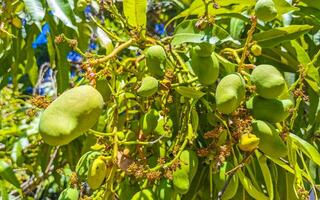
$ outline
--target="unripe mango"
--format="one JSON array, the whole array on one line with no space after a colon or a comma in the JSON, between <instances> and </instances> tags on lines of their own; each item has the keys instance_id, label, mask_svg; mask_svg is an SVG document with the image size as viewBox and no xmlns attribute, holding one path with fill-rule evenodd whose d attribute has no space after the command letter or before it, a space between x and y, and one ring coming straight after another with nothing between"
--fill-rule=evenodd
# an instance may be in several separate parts
<instances>
[{"instance_id":1,"label":"unripe mango","mask_svg":"<svg viewBox=\"0 0 320 200\"><path fill-rule=\"evenodd\" d=\"M238 145L239 147L242 151L246 151L250 152L257 148L259 144L260 139L253 134L247 133L241 135L240 140Z\"/></svg>"},{"instance_id":2,"label":"unripe mango","mask_svg":"<svg viewBox=\"0 0 320 200\"><path fill-rule=\"evenodd\" d=\"M196 44L192 49L193 53L197 54L200 57L210 57L212 54L214 50L214 45L213 45L209 43L199 43L201 44Z\"/></svg>"},{"instance_id":3,"label":"unripe mango","mask_svg":"<svg viewBox=\"0 0 320 200\"><path fill-rule=\"evenodd\" d=\"M190 187L192 181L197 171L198 167L198 158L195 152L191 150L183 150L181 154L179 160L180 158L180 162L181 166L173 172L173 180L174 190L178 193L183 194L187 193Z\"/></svg>"},{"instance_id":4,"label":"unripe mango","mask_svg":"<svg viewBox=\"0 0 320 200\"><path fill-rule=\"evenodd\" d=\"M276 130L272 124L259 120L257 120L252 123L252 131L259 139L260 137L259 149L267 155L274 158L278 158L286 155L287 153L286 145L285 144L282 140L280 136L278 131Z\"/></svg>"},{"instance_id":5,"label":"unripe mango","mask_svg":"<svg viewBox=\"0 0 320 200\"><path fill-rule=\"evenodd\" d=\"M244 99L245 99L245 83L243 79L240 74L230 74L221 79L217 87L215 96L217 109L220 113L228 114L236 110Z\"/></svg>"},{"instance_id":6,"label":"unripe mango","mask_svg":"<svg viewBox=\"0 0 320 200\"><path fill-rule=\"evenodd\" d=\"M190 62L193 71L198 78L200 83L204 85L210 85L214 83L217 79L219 74L219 63L217 57L216 58L215 54L211 54L211 56L207 57L200 57L198 54L194 53L191 56L191 64Z\"/></svg>"},{"instance_id":7,"label":"unripe mango","mask_svg":"<svg viewBox=\"0 0 320 200\"><path fill-rule=\"evenodd\" d=\"M153 77L149 76L143 78L142 83L141 85L137 91L137 93L139 96L146 97L152 96L154 94L158 91L158 80Z\"/></svg>"},{"instance_id":8,"label":"unripe mango","mask_svg":"<svg viewBox=\"0 0 320 200\"><path fill-rule=\"evenodd\" d=\"M87 181L91 189L95 190L95 189L99 188L105 178L108 171L107 168L105 161L99 157L92 162L88 172L88 176Z\"/></svg>"},{"instance_id":9,"label":"unripe mango","mask_svg":"<svg viewBox=\"0 0 320 200\"><path fill-rule=\"evenodd\" d=\"M140 127L142 130L144 134L149 134L157 127L159 116L159 114L156 110L152 109L149 111L141 117L140 122Z\"/></svg>"},{"instance_id":10,"label":"unripe mango","mask_svg":"<svg viewBox=\"0 0 320 200\"><path fill-rule=\"evenodd\" d=\"M253 116L255 119L264 120L269 122L274 123L280 122L286 119L289 115L289 111L293 106L293 105L292 101L288 99L284 100L270 99L266 99L262 97L256 95L253 99L252 108L252 112Z\"/></svg>"},{"instance_id":11,"label":"unripe mango","mask_svg":"<svg viewBox=\"0 0 320 200\"><path fill-rule=\"evenodd\" d=\"M158 45L156 45L149 47L145 52L146 64L148 68L148 72L152 75L157 76L162 76L164 75L164 71L165 65L166 55L165 51L162 46Z\"/></svg>"},{"instance_id":12,"label":"unripe mango","mask_svg":"<svg viewBox=\"0 0 320 200\"><path fill-rule=\"evenodd\" d=\"M71 188L67 188L63 190L59 196L58 200L78 200L79 198L80 193L79 192L77 189Z\"/></svg>"},{"instance_id":13,"label":"unripe mango","mask_svg":"<svg viewBox=\"0 0 320 200\"><path fill-rule=\"evenodd\" d=\"M285 80L280 72L274 67L270 65L267 65L263 64L265 65L260 65L255 68L252 72L251 77L252 82L255 84L256 88L256 92L261 96L265 98L271 99L276 98L281 94L282 94L286 87L286 83Z\"/></svg>"},{"instance_id":14,"label":"unripe mango","mask_svg":"<svg viewBox=\"0 0 320 200\"><path fill-rule=\"evenodd\" d=\"M49 144L54 146L59 145L64 145L69 143L76 138L88 130L97 122L103 107L103 98L97 90L90 86L84 85L69 90L65 92L49 105L47 109L42 113L40 120L39 127L39 131L44 141Z\"/></svg>"},{"instance_id":15,"label":"unripe mango","mask_svg":"<svg viewBox=\"0 0 320 200\"><path fill-rule=\"evenodd\" d=\"M253 45L252 45L251 49L250 49L253 55L256 56L260 56L262 52L262 49L260 45L256 44L255 44Z\"/></svg>"},{"instance_id":16,"label":"unripe mango","mask_svg":"<svg viewBox=\"0 0 320 200\"><path fill-rule=\"evenodd\" d=\"M254 11L255 9L255 13L258 18L259 19L266 22L273 20L277 15L277 11L274 3L273 0L258 0L258 1L255 6Z\"/></svg>"},{"instance_id":17,"label":"unripe mango","mask_svg":"<svg viewBox=\"0 0 320 200\"><path fill-rule=\"evenodd\" d=\"M152 190L148 189L144 189L144 190L138 192L133 196L131 200L154 200L156 199L154 194L153 194Z\"/></svg>"}]
</instances>

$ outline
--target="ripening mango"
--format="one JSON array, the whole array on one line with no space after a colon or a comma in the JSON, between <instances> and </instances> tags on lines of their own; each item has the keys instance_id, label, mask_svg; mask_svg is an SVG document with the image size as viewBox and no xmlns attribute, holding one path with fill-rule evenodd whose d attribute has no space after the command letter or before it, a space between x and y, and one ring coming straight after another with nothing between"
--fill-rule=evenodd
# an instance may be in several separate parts
<instances>
[{"instance_id":1,"label":"ripening mango","mask_svg":"<svg viewBox=\"0 0 320 200\"><path fill-rule=\"evenodd\" d=\"M180 160L181 166L173 172L173 180L174 190L178 193L183 194L187 193L190 187L192 181L197 171L198 167L198 159L197 155L194 151L190 150L183 150L180 156Z\"/></svg>"},{"instance_id":2,"label":"ripening mango","mask_svg":"<svg viewBox=\"0 0 320 200\"><path fill-rule=\"evenodd\" d=\"M59 196L58 200L78 200L80 195L80 194L78 190L73 188L67 188L63 190Z\"/></svg>"},{"instance_id":3,"label":"ripening mango","mask_svg":"<svg viewBox=\"0 0 320 200\"><path fill-rule=\"evenodd\" d=\"M286 87L286 83L285 80L280 72L276 68L271 65L269 65L263 64L265 65L260 65L255 68L252 72L251 77L252 82L255 84L256 88L256 92L261 96L265 98L271 99L276 98L281 94L282 94Z\"/></svg>"},{"instance_id":4,"label":"ripening mango","mask_svg":"<svg viewBox=\"0 0 320 200\"><path fill-rule=\"evenodd\" d=\"M252 131L259 139L260 137L259 149L263 152L268 156L276 158L278 158L286 155L287 153L286 145L285 144L282 140L278 132L273 125L267 122L259 120L255 120L252 124Z\"/></svg>"},{"instance_id":5,"label":"ripening mango","mask_svg":"<svg viewBox=\"0 0 320 200\"><path fill-rule=\"evenodd\" d=\"M148 72L152 75L157 76L163 76L164 74L165 63L166 57L166 53L163 47L159 45L155 45L150 47L145 51L146 64L148 68Z\"/></svg>"},{"instance_id":6,"label":"ripening mango","mask_svg":"<svg viewBox=\"0 0 320 200\"><path fill-rule=\"evenodd\" d=\"M252 151L258 147L260 139L253 134L249 133L244 133L246 134L242 134L240 138L239 143L238 145L241 150L244 151L248 151L248 152Z\"/></svg>"},{"instance_id":7,"label":"ripening mango","mask_svg":"<svg viewBox=\"0 0 320 200\"><path fill-rule=\"evenodd\" d=\"M264 120L269 122L274 123L280 122L286 119L289 115L289 111L293 106L293 104L291 100L287 99L283 100L273 99L266 99L262 97L256 95L253 99L252 108L252 112L253 116L255 119Z\"/></svg>"},{"instance_id":8,"label":"ripening mango","mask_svg":"<svg viewBox=\"0 0 320 200\"><path fill-rule=\"evenodd\" d=\"M217 109L220 113L228 114L236 110L244 99L245 99L245 83L243 79L240 74L233 73L235 74L230 74L221 79L217 87L215 96Z\"/></svg>"},{"instance_id":9,"label":"ripening mango","mask_svg":"<svg viewBox=\"0 0 320 200\"><path fill-rule=\"evenodd\" d=\"M158 91L158 80L153 77L149 76L148 76L144 78L143 77L141 85L137 91L137 93L139 96L146 97L152 96L154 94Z\"/></svg>"},{"instance_id":10,"label":"ripening mango","mask_svg":"<svg viewBox=\"0 0 320 200\"><path fill-rule=\"evenodd\" d=\"M277 15L277 11L274 3L273 0L258 0L256 4L254 9L255 11L255 13L258 18L259 19L265 22L267 22L273 20Z\"/></svg>"},{"instance_id":11,"label":"ripening mango","mask_svg":"<svg viewBox=\"0 0 320 200\"><path fill-rule=\"evenodd\" d=\"M92 87L87 85L83 85L69 90L65 92L49 105L42 114L40 120L39 127L39 131L44 141L49 144L54 146L59 145L64 145L69 143L73 140L78 137L86 131L90 129L98 120L104 104L103 99L101 95L97 90Z\"/></svg>"},{"instance_id":12,"label":"ripening mango","mask_svg":"<svg viewBox=\"0 0 320 200\"><path fill-rule=\"evenodd\" d=\"M99 157L94 160L89 168L88 174L87 181L91 189L95 190L96 189L100 187L104 180L108 171L107 168L106 162L102 159Z\"/></svg>"},{"instance_id":13,"label":"ripening mango","mask_svg":"<svg viewBox=\"0 0 320 200\"><path fill-rule=\"evenodd\" d=\"M195 53L194 52L191 56L191 61L190 63L193 71L198 78L200 83L204 85L209 85L213 84L217 80L219 73L219 62L215 54L211 54L211 56L207 57L202 57Z\"/></svg>"}]
</instances>

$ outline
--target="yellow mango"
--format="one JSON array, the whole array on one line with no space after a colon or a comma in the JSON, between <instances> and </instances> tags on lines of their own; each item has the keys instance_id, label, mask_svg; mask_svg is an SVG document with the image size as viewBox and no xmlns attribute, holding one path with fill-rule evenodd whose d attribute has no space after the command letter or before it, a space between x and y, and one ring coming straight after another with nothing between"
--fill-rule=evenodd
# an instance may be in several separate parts
<instances>
[{"instance_id":1,"label":"yellow mango","mask_svg":"<svg viewBox=\"0 0 320 200\"><path fill-rule=\"evenodd\" d=\"M276 68L271 65L269 65L264 64L258 66L252 71L251 78L252 82L255 84L256 88L256 92L261 96L265 98L271 99L276 98L280 95L282 94L286 87L286 83L285 80L280 72Z\"/></svg>"},{"instance_id":2,"label":"yellow mango","mask_svg":"<svg viewBox=\"0 0 320 200\"><path fill-rule=\"evenodd\" d=\"M260 139L253 134L247 133L243 134L242 134L240 138L239 145L238 143L239 148L243 151L248 151L248 152L252 151L258 147Z\"/></svg>"},{"instance_id":3,"label":"yellow mango","mask_svg":"<svg viewBox=\"0 0 320 200\"><path fill-rule=\"evenodd\" d=\"M89 169L88 174L87 181L91 189L95 190L96 189L100 187L104 180L106 176L108 171L107 168L105 161L99 157L92 162L92 163Z\"/></svg>"},{"instance_id":4,"label":"yellow mango","mask_svg":"<svg viewBox=\"0 0 320 200\"><path fill-rule=\"evenodd\" d=\"M64 145L69 143L73 140L78 137L93 126L97 122L103 107L103 98L99 92L92 87L87 85L83 85L69 90L65 92L50 104L41 115L39 126L39 131L44 141L49 144L54 146L59 145Z\"/></svg>"},{"instance_id":5,"label":"yellow mango","mask_svg":"<svg viewBox=\"0 0 320 200\"><path fill-rule=\"evenodd\" d=\"M240 74L234 73L235 74L230 74L221 79L217 87L215 96L217 109L220 113L228 114L236 110L244 99L245 99L245 83L243 79Z\"/></svg>"}]
</instances>

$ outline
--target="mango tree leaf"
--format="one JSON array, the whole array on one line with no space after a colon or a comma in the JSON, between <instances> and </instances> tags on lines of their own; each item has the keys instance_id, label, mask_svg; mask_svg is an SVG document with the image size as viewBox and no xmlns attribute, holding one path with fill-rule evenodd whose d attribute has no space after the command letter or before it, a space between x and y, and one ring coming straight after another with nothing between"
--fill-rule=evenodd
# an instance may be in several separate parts
<instances>
[{"instance_id":1,"label":"mango tree leaf","mask_svg":"<svg viewBox=\"0 0 320 200\"><path fill-rule=\"evenodd\" d=\"M290 139L297 145L298 149L299 149L314 162L318 165L320 166L320 154L314 146L313 146L309 143L297 136L298 135L293 134L289 134Z\"/></svg>"},{"instance_id":2,"label":"mango tree leaf","mask_svg":"<svg viewBox=\"0 0 320 200\"><path fill-rule=\"evenodd\" d=\"M267 189L268 193L270 199L274 199L274 195L273 186L272 177L269 168L267 164L267 158L266 156L261 154L262 153L257 152L256 154L258 159L259 164L262 172Z\"/></svg>"},{"instance_id":3,"label":"mango tree leaf","mask_svg":"<svg viewBox=\"0 0 320 200\"><path fill-rule=\"evenodd\" d=\"M129 24L134 27L140 27L144 28L146 27L146 23L147 1L145 0L123 0L123 6L124 14L127 19Z\"/></svg>"},{"instance_id":4,"label":"mango tree leaf","mask_svg":"<svg viewBox=\"0 0 320 200\"><path fill-rule=\"evenodd\" d=\"M303 2L309 6L317 9L320 10L320 6L319 1L311 0L301 0L301 2Z\"/></svg>"},{"instance_id":5,"label":"mango tree leaf","mask_svg":"<svg viewBox=\"0 0 320 200\"><path fill-rule=\"evenodd\" d=\"M2 199L3 200L9 200L8 190L7 192L4 181L0 180L0 195Z\"/></svg>"},{"instance_id":6,"label":"mango tree leaf","mask_svg":"<svg viewBox=\"0 0 320 200\"><path fill-rule=\"evenodd\" d=\"M0 160L0 177L5 180L12 184L13 185L18 188L20 188L20 183L17 178L13 170L10 165L6 162L2 160Z\"/></svg>"},{"instance_id":7,"label":"mango tree leaf","mask_svg":"<svg viewBox=\"0 0 320 200\"><path fill-rule=\"evenodd\" d=\"M230 35L222 28L216 25L212 26L214 27L209 27L203 30L200 30L196 28L196 26L197 20L186 20L179 24L176 29L171 44L174 45L178 45L186 42L195 43L201 43L206 42L211 44L215 44L222 40L224 41L229 38L232 39Z\"/></svg>"},{"instance_id":8,"label":"mango tree leaf","mask_svg":"<svg viewBox=\"0 0 320 200\"><path fill-rule=\"evenodd\" d=\"M252 181L247 177L243 174L242 170L238 170L236 174L238 175L240 181L244 188L250 196L251 196L255 199L264 200L269 200L269 198L263 194L263 193L256 189L252 183Z\"/></svg>"},{"instance_id":9,"label":"mango tree leaf","mask_svg":"<svg viewBox=\"0 0 320 200\"><path fill-rule=\"evenodd\" d=\"M314 28L312 26L308 25L289 25L291 26L275 28L270 30L255 34L254 35L253 37L255 41L257 41L260 46L265 47L272 47L282 43L286 41L292 40L297 38L301 35L307 33L310 29Z\"/></svg>"},{"instance_id":10,"label":"mango tree leaf","mask_svg":"<svg viewBox=\"0 0 320 200\"><path fill-rule=\"evenodd\" d=\"M291 11L296 11L300 9L296 7L295 7L290 4L285 0L277 0L273 1L275 5L277 11L278 17L282 17L282 15Z\"/></svg>"},{"instance_id":11,"label":"mango tree leaf","mask_svg":"<svg viewBox=\"0 0 320 200\"><path fill-rule=\"evenodd\" d=\"M224 14L231 13L240 13L250 7L254 6L255 2L255 0L216 0L215 2L218 6L218 8L216 8L210 4L208 8L208 13L214 15ZM204 15L206 9L203 0L195 0L190 6L189 8L185 10L168 22L168 24L172 22L174 20L182 17L186 17L190 15ZM206 0L207 3L210 0Z\"/></svg>"},{"instance_id":12,"label":"mango tree leaf","mask_svg":"<svg viewBox=\"0 0 320 200\"><path fill-rule=\"evenodd\" d=\"M198 99L202 97L202 96L206 94L198 90L196 90L193 88L188 87L184 86L178 86L178 87L174 89L181 95L185 97L190 98Z\"/></svg>"},{"instance_id":13,"label":"mango tree leaf","mask_svg":"<svg viewBox=\"0 0 320 200\"><path fill-rule=\"evenodd\" d=\"M41 29L41 23L40 23L43 19L45 15L45 9L44 9L40 0L24 0L24 4L27 11L30 15L32 19L35 23L39 29L40 31Z\"/></svg>"},{"instance_id":14,"label":"mango tree leaf","mask_svg":"<svg viewBox=\"0 0 320 200\"><path fill-rule=\"evenodd\" d=\"M58 18L67 26L75 30L76 31L78 31L77 27L74 25L75 19L74 13L73 12L69 4L68 0L57 0L53 1L51 0L47 0L49 7L53 12L54 15Z\"/></svg>"},{"instance_id":15,"label":"mango tree leaf","mask_svg":"<svg viewBox=\"0 0 320 200\"><path fill-rule=\"evenodd\" d=\"M317 93L319 93L319 74L317 70L314 65L308 65L311 61L309 56L306 52L304 48L296 41L292 40L291 43L294 48L296 51L297 56L297 60L303 65L306 67L308 66L306 81L311 88Z\"/></svg>"}]
</instances>

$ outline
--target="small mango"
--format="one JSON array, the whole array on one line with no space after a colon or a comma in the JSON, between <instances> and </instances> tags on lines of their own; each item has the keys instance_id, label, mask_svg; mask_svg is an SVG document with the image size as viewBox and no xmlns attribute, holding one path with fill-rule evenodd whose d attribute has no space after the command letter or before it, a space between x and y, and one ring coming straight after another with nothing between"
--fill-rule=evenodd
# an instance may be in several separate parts
<instances>
[{"instance_id":1,"label":"small mango","mask_svg":"<svg viewBox=\"0 0 320 200\"><path fill-rule=\"evenodd\" d=\"M142 79L142 83L138 90L137 89L137 94L140 96L144 97L148 97L154 95L158 90L158 80L153 77L149 76L146 77Z\"/></svg>"},{"instance_id":2,"label":"small mango","mask_svg":"<svg viewBox=\"0 0 320 200\"><path fill-rule=\"evenodd\" d=\"M252 110L252 114L255 119L264 120L269 122L274 123L280 122L286 119L289 115L289 111L293 106L293 104L291 100L287 99L283 100L273 99L266 99L262 97L258 96L253 97Z\"/></svg>"},{"instance_id":3,"label":"small mango","mask_svg":"<svg viewBox=\"0 0 320 200\"><path fill-rule=\"evenodd\" d=\"M202 57L199 55L195 53L194 52L191 56L191 61L190 63L193 71L198 78L200 83L204 85L209 85L213 84L217 80L219 73L219 62L217 58L214 53L210 56L208 57Z\"/></svg>"},{"instance_id":4,"label":"small mango","mask_svg":"<svg viewBox=\"0 0 320 200\"><path fill-rule=\"evenodd\" d=\"M221 79L216 89L216 93L215 95L217 110L222 113L227 114L228 114L236 110L244 99L245 99L245 83L243 79L240 74L234 73L235 74L230 74Z\"/></svg>"},{"instance_id":5,"label":"small mango","mask_svg":"<svg viewBox=\"0 0 320 200\"><path fill-rule=\"evenodd\" d=\"M249 133L244 133L246 134L242 134L240 138L239 145L238 143L239 148L243 151L250 152L257 148L259 144L260 139L253 134Z\"/></svg>"},{"instance_id":6,"label":"small mango","mask_svg":"<svg viewBox=\"0 0 320 200\"><path fill-rule=\"evenodd\" d=\"M145 190L140 191L135 194L134 195L131 199L132 200L154 200L156 199L154 193L153 194L152 190L148 189L143 189Z\"/></svg>"},{"instance_id":7,"label":"small mango","mask_svg":"<svg viewBox=\"0 0 320 200\"><path fill-rule=\"evenodd\" d=\"M287 153L286 145L285 144L282 140L280 136L278 131L275 129L273 125L267 122L259 120L255 120L252 124L252 131L259 139L260 137L259 149L263 152L268 156L275 158L278 158L286 155Z\"/></svg>"},{"instance_id":8,"label":"small mango","mask_svg":"<svg viewBox=\"0 0 320 200\"><path fill-rule=\"evenodd\" d=\"M67 144L88 130L97 122L101 112L104 104L103 99L101 95L97 90L92 87L87 85L83 85L69 90L65 92L49 105L42 114L40 120L39 127L39 131L44 141L49 144L54 146Z\"/></svg>"},{"instance_id":9,"label":"small mango","mask_svg":"<svg viewBox=\"0 0 320 200\"><path fill-rule=\"evenodd\" d=\"M197 155L194 151L190 150L183 150L181 154L179 160L180 158L180 162L181 166L173 172L173 180L174 190L178 193L183 194L187 193L190 187L192 181L197 171L198 167L198 159Z\"/></svg>"},{"instance_id":10,"label":"small mango","mask_svg":"<svg viewBox=\"0 0 320 200\"><path fill-rule=\"evenodd\" d=\"M260 45L256 44L253 44L255 45L252 45L250 50L254 56L260 56L262 52L262 49Z\"/></svg>"},{"instance_id":11,"label":"small mango","mask_svg":"<svg viewBox=\"0 0 320 200\"><path fill-rule=\"evenodd\" d=\"M258 66L252 71L251 78L252 82L255 84L256 88L256 92L261 96L265 98L271 99L276 98L280 95L282 94L286 87L286 83L285 80L280 72L276 68L271 65L269 65L264 64Z\"/></svg>"},{"instance_id":12,"label":"small mango","mask_svg":"<svg viewBox=\"0 0 320 200\"><path fill-rule=\"evenodd\" d=\"M213 45L209 43L198 43L200 44L196 44L192 49L193 53L197 54L200 57L210 57L212 54L214 50L214 45Z\"/></svg>"},{"instance_id":13,"label":"small mango","mask_svg":"<svg viewBox=\"0 0 320 200\"><path fill-rule=\"evenodd\" d=\"M149 134L154 131L154 130L157 126L159 117L159 113L154 109L152 109L149 111L141 117L140 122L140 127L144 134Z\"/></svg>"},{"instance_id":14,"label":"small mango","mask_svg":"<svg viewBox=\"0 0 320 200\"><path fill-rule=\"evenodd\" d=\"M67 188L63 190L59 196L58 200L78 200L80 195L80 194L78 190L73 188Z\"/></svg>"},{"instance_id":15,"label":"small mango","mask_svg":"<svg viewBox=\"0 0 320 200\"><path fill-rule=\"evenodd\" d=\"M267 22L273 20L277 15L277 11L274 3L273 0L258 0L256 4L254 9L256 14L257 18L265 22Z\"/></svg>"},{"instance_id":16,"label":"small mango","mask_svg":"<svg viewBox=\"0 0 320 200\"><path fill-rule=\"evenodd\" d=\"M100 187L104 180L108 172L106 163L102 158L98 157L92 163L89 169L88 174L87 181L91 189L95 190L96 189Z\"/></svg>"},{"instance_id":17,"label":"small mango","mask_svg":"<svg viewBox=\"0 0 320 200\"><path fill-rule=\"evenodd\" d=\"M166 56L166 53L163 47L159 45L155 45L150 47L145 51L146 64L148 68L148 71L151 75L156 76L160 76L160 77L164 76L164 72Z\"/></svg>"}]
</instances>

